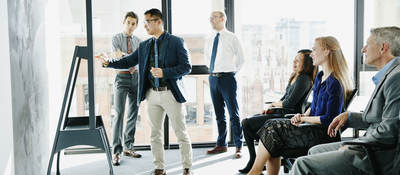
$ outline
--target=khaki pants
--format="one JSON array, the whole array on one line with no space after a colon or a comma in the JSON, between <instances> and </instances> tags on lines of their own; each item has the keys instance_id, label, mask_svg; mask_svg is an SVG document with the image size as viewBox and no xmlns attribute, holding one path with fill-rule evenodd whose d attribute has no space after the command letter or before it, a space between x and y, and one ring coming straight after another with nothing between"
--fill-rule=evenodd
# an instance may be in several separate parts
<instances>
[{"instance_id":1,"label":"khaki pants","mask_svg":"<svg viewBox=\"0 0 400 175\"><path fill-rule=\"evenodd\" d=\"M170 120L171 125L174 130L176 137L177 137L181 154L181 159L183 168L191 168L192 164L192 150L191 143L186 127L185 123L185 119L183 111L184 104L176 101L171 91L170 90L162 91L155 91L151 89L146 93L147 106L147 110L149 118L149 122L151 129L151 148L153 156L153 162L156 169L164 169L165 166L164 161L163 136L163 126L165 115L167 114Z\"/></svg>"}]
</instances>

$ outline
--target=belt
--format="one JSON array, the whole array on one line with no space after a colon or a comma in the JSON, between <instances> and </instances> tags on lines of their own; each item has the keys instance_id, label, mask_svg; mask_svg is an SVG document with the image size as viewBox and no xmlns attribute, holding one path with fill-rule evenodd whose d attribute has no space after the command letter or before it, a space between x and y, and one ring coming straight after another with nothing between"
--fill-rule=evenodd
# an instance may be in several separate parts
<instances>
[{"instance_id":1,"label":"belt","mask_svg":"<svg viewBox=\"0 0 400 175\"><path fill-rule=\"evenodd\" d=\"M136 72L136 71L132 73L131 73L128 71L120 71L117 73L122 74L135 74Z\"/></svg>"},{"instance_id":2,"label":"belt","mask_svg":"<svg viewBox=\"0 0 400 175\"><path fill-rule=\"evenodd\" d=\"M221 72L217 73L211 73L210 76L218 77L225 76L233 76L236 74L233 72Z\"/></svg>"},{"instance_id":3,"label":"belt","mask_svg":"<svg viewBox=\"0 0 400 175\"><path fill-rule=\"evenodd\" d=\"M165 91L169 89L165 86L166 87L159 87L157 88L153 87L151 88L155 91Z\"/></svg>"}]
</instances>

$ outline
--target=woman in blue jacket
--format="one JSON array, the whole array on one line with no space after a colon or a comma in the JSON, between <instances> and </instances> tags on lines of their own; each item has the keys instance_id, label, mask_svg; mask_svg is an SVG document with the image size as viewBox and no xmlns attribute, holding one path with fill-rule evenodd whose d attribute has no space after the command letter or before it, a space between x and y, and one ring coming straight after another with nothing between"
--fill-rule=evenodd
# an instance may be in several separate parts
<instances>
[{"instance_id":1,"label":"woman in blue jacket","mask_svg":"<svg viewBox=\"0 0 400 175\"><path fill-rule=\"evenodd\" d=\"M312 51L308 49L303 49L296 52L298 53L293 62L293 72L289 79L288 83L286 87L286 91L282 98L279 101L271 103L270 108L266 110L263 110L261 114L257 114L249 118L242 119L242 123L243 133L249 152L250 157L248 162L245 168L239 170L240 173L248 173L252 167L256 157L256 153L254 143L254 141L259 139L257 132L264 124L268 120L272 118L283 118L285 114L301 113L302 103L307 100L308 94L312 87L312 85L317 73L317 66L314 66L312 59L310 55Z\"/></svg>"},{"instance_id":2,"label":"woman in blue jacket","mask_svg":"<svg viewBox=\"0 0 400 175\"><path fill-rule=\"evenodd\" d=\"M262 144L258 147L256 160L252 168L249 173L251 175L260 175L266 163L268 175L278 175L280 166L280 159L281 153L288 149L311 147L318 144L336 141L338 138L332 138L327 135L327 128L335 116L341 113L344 101L352 89L352 85L346 61L344 57L337 39L330 36L316 38L311 55L314 66L322 66L322 71L318 73L313 86L313 100L310 108L303 114L296 114L292 119L274 119L268 120L258 132ZM297 127L304 122L321 125L323 127L317 127L309 126Z\"/></svg>"}]
</instances>

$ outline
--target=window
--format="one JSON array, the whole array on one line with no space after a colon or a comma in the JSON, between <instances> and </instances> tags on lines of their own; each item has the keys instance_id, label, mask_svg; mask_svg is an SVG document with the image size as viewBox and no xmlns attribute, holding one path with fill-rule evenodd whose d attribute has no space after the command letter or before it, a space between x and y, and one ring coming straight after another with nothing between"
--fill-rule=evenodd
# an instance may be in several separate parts
<instances>
[{"instance_id":1,"label":"window","mask_svg":"<svg viewBox=\"0 0 400 175\"><path fill-rule=\"evenodd\" d=\"M400 1L392 0L368 0L364 2L364 45L370 35L370 31L372 28L388 26L400 26ZM372 82L372 78L377 72L376 68L370 66L362 63L360 74L360 96L370 97L375 87L375 86ZM367 100L364 105L365 107ZM362 62L364 63L364 59Z\"/></svg>"},{"instance_id":2,"label":"window","mask_svg":"<svg viewBox=\"0 0 400 175\"><path fill-rule=\"evenodd\" d=\"M100 0L92 1L93 9L93 25L94 55L101 53L111 51L111 39L114 34L123 31L123 26L122 22L127 11L133 11L138 15L139 21L137 29L133 33L143 40L149 38L144 28L143 21L145 11L151 8L157 8L161 9L161 1L157 0L139 1L141 0L118 0L114 1ZM70 64L75 45L86 45L86 22L85 1L75 1L63 0L59 2L59 18L61 26L57 36L60 38L60 49L61 54L60 65L62 65L61 74L63 78L61 82L66 83ZM113 85L116 73L116 71L102 68L99 60L95 60L94 66L95 86L95 101L96 115L102 115L109 139L111 139L111 117L115 114L113 106L114 100ZM88 115L87 76L87 63L83 60L81 64L74 95L74 100L72 104L70 116L83 115ZM135 145L148 145L150 142L150 130L146 118L145 110L139 110L135 141ZM143 103L140 108L143 108Z\"/></svg>"},{"instance_id":3,"label":"window","mask_svg":"<svg viewBox=\"0 0 400 175\"><path fill-rule=\"evenodd\" d=\"M172 21L172 33L183 38L189 51L191 62L194 65L202 65L206 64L204 58L204 47L206 38L211 34L212 30L208 19L212 8L212 1L210 0L203 1L191 0L174 0L171 5ZM186 122L188 130L192 143L207 142L215 142L218 133L216 124L215 115L212 104L208 84L208 75L188 75L183 78L185 87L187 100L185 110L186 108ZM170 127L170 143L176 143L176 137L173 131L172 127ZM197 7L195 8L187 8L189 7Z\"/></svg>"},{"instance_id":4,"label":"window","mask_svg":"<svg viewBox=\"0 0 400 175\"><path fill-rule=\"evenodd\" d=\"M247 117L258 113L262 110L264 101L272 101L279 100L285 90L286 85L292 70L292 61L300 49L311 49L313 45L315 38L319 36L333 36L337 38L340 44L348 64L351 73L353 72L354 34L354 2L346 0L331 1L311 0L296 1L286 0L279 1L267 0L243 0L241 1L236 1L235 8L235 32L241 41L244 49L246 62L244 67L238 75L240 106L241 117Z\"/></svg>"}]
</instances>

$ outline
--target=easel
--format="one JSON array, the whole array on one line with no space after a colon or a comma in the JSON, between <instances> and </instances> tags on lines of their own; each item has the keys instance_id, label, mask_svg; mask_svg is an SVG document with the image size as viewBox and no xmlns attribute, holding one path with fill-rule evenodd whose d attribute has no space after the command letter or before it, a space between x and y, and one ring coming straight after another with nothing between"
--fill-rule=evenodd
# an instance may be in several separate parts
<instances>
[{"instance_id":1,"label":"easel","mask_svg":"<svg viewBox=\"0 0 400 175\"><path fill-rule=\"evenodd\" d=\"M111 160L111 155L109 143L101 116L95 116L94 93L93 45L92 18L92 7L91 0L86 0L86 12L87 34L87 46L76 46L73 57L63 101L62 107L58 123L48 167L47 175L50 175L54 156L57 152L57 169L56 174L60 175L59 163L60 161L60 151L71 146L84 145L95 146L105 151L108 162L110 175L114 175ZM88 84L89 106L89 116L69 117L69 114L77 77L82 59L88 61ZM63 125L61 129L62 122Z\"/></svg>"}]
</instances>

